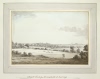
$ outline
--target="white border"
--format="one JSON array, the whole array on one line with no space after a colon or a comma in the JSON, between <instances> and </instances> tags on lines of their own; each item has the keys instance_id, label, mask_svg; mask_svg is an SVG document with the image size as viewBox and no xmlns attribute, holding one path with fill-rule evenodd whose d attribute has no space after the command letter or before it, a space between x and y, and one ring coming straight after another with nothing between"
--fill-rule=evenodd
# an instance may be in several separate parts
<instances>
[{"instance_id":1,"label":"white border","mask_svg":"<svg viewBox=\"0 0 100 79\"><path fill-rule=\"evenodd\" d=\"M46 73L91 73L96 72L96 4L76 4L68 3L70 4L66 3L5 3L4 6L4 43L3 41L4 45L4 72L7 73L43 73L41 74ZM68 10L71 11L75 10L76 11L89 11L90 17L88 18L90 18L89 22L90 20L89 39L90 39L89 42L90 44L89 49L92 49L88 51L92 52L91 53L90 56L91 60L89 65L87 66L83 66L85 67L78 65L80 66L74 66L76 65L72 66L57 66L57 64L55 68L55 66L46 66L48 65L44 66L43 65L41 66L28 66L30 65L26 66L11 66L10 63L9 58L10 60L10 40L11 42L10 37L11 33L10 24L10 11L14 11L17 10L25 10L42 11L49 11L53 10L60 11Z\"/></svg>"}]
</instances>

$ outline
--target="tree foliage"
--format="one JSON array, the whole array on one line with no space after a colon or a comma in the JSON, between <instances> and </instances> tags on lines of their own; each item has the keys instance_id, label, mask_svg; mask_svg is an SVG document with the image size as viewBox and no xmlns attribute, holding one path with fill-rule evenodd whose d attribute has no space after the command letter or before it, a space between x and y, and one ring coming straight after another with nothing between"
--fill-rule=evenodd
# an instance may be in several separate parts
<instances>
[{"instance_id":1,"label":"tree foliage","mask_svg":"<svg viewBox=\"0 0 100 79\"><path fill-rule=\"evenodd\" d=\"M75 48L74 46L70 46L70 52L75 53L74 47Z\"/></svg>"},{"instance_id":2,"label":"tree foliage","mask_svg":"<svg viewBox=\"0 0 100 79\"><path fill-rule=\"evenodd\" d=\"M85 45L84 47L84 51L88 51L88 45Z\"/></svg>"}]
</instances>

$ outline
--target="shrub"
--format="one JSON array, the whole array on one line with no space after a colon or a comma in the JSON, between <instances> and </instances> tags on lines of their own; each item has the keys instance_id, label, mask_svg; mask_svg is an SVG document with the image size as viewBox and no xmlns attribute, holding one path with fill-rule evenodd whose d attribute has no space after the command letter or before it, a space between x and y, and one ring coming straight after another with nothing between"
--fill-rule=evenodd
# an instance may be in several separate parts
<instances>
[{"instance_id":1,"label":"shrub","mask_svg":"<svg viewBox=\"0 0 100 79\"><path fill-rule=\"evenodd\" d=\"M86 57L87 60L88 58L88 52L84 52L84 53Z\"/></svg>"},{"instance_id":2,"label":"shrub","mask_svg":"<svg viewBox=\"0 0 100 79\"><path fill-rule=\"evenodd\" d=\"M27 53L25 52L23 52L22 56L27 56Z\"/></svg>"},{"instance_id":3,"label":"shrub","mask_svg":"<svg viewBox=\"0 0 100 79\"><path fill-rule=\"evenodd\" d=\"M66 50L66 52L69 52L69 50Z\"/></svg>"},{"instance_id":4,"label":"shrub","mask_svg":"<svg viewBox=\"0 0 100 79\"><path fill-rule=\"evenodd\" d=\"M65 49L61 50L64 52L65 52Z\"/></svg>"},{"instance_id":5,"label":"shrub","mask_svg":"<svg viewBox=\"0 0 100 79\"><path fill-rule=\"evenodd\" d=\"M32 53L28 53L28 56L32 56Z\"/></svg>"},{"instance_id":6,"label":"shrub","mask_svg":"<svg viewBox=\"0 0 100 79\"><path fill-rule=\"evenodd\" d=\"M17 53L20 55L21 55L21 52Z\"/></svg>"},{"instance_id":7,"label":"shrub","mask_svg":"<svg viewBox=\"0 0 100 79\"><path fill-rule=\"evenodd\" d=\"M88 45L85 45L84 47L84 51L88 51Z\"/></svg>"},{"instance_id":8,"label":"shrub","mask_svg":"<svg viewBox=\"0 0 100 79\"><path fill-rule=\"evenodd\" d=\"M15 51L16 55L18 55L18 51Z\"/></svg>"},{"instance_id":9,"label":"shrub","mask_svg":"<svg viewBox=\"0 0 100 79\"><path fill-rule=\"evenodd\" d=\"M79 59L81 58L77 55L76 55L72 58L75 59Z\"/></svg>"},{"instance_id":10,"label":"shrub","mask_svg":"<svg viewBox=\"0 0 100 79\"><path fill-rule=\"evenodd\" d=\"M74 47L75 48L74 46L70 46L70 51L71 53L75 53Z\"/></svg>"},{"instance_id":11,"label":"shrub","mask_svg":"<svg viewBox=\"0 0 100 79\"><path fill-rule=\"evenodd\" d=\"M81 59L88 59L88 52L83 52L82 50L80 54L79 54L81 57Z\"/></svg>"},{"instance_id":12,"label":"shrub","mask_svg":"<svg viewBox=\"0 0 100 79\"><path fill-rule=\"evenodd\" d=\"M13 50L12 49L12 54L15 54L17 52Z\"/></svg>"},{"instance_id":13,"label":"shrub","mask_svg":"<svg viewBox=\"0 0 100 79\"><path fill-rule=\"evenodd\" d=\"M78 47L77 52L78 53L80 53L80 49Z\"/></svg>"}]
</instances>

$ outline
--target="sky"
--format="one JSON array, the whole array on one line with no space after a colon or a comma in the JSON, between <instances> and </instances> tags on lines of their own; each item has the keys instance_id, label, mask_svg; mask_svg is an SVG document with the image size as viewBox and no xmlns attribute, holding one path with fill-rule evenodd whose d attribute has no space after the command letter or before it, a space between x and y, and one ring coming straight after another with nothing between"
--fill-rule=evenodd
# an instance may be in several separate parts
<instances>
[{"instance_id":1,"label":"sky","mask_svg":"<svg viewBox=\"0 0 100 79\"><path fill-rule=\"evenodd\" d=\"M37 11L38 12L32 11L12 11L11 16L12 14L12 40L13 42L24 43L44 43L61 44L72 44L76 43L81 44L87 44L88 42L88 12L66 12L68 11L62 12L59 11L55 12L45 11L41 12Z\"/></svg>"}]
</instances>

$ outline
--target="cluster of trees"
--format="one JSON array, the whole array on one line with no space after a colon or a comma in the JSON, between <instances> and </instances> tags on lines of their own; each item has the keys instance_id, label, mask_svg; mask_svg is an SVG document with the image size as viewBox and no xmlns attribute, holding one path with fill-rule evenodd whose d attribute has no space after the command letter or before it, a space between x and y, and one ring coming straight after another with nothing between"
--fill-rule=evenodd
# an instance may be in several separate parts
<instances>
[{"instance_id":1,"label":"cluster of trees","mask_svg":"<svg viewBox=\"0 0 100 79\"><path fill-rule=\"evenodd\" d=\"M76 55L72 58L75 59L84 59L88 60L88 45L85 45L83 51L80 51L82 52L78 55Z\"/></svg>"},{"instance_id":2,"label":"cluster of trees","mask_svg":"<svg viewBox=\"0 0 100 79\"><path fill-rule=\"evenodd\" d=\"M81 51L79 47L78 46L76 51L74 46L70 46L70 52L73 53L80 53Z\"/></svg>"},{"instance_id":3,"label":"cluster of trees","mask_svg":"<svg viewBox=\"0 0 100 79\"><path fill-rule=\"evenodd\" d=\"M32 53L29 52L28 55L26 52L20 53L22 52L14 51L13 49L12 54L12 56L19 56L24 57L28 56L29 57L33 56Z\"/></svg>"},{"instance_id":4,"label":"cluster of trees","mask_svg":"<svg viewBox=\"0 0 100 79\"><path fill-rule=\"evenodd\" d=\"M45 43L16 43L12 42L12 46L13 50L15 48L28 48L35 47L39 47L52 48L50 49L57 48L71 48L73 52L73 48L75 48L74 46L70 47L70 45L57 44L53 44ZM80 48L82 47L78 45L79 46L75 46L79 48Z\"/></svg>"},{"instance_id":5,"label":"cluster of trees","mask_svg":"<svg viewBox=\"0 0 100 79\"><path fill-rule=\"evenodd\" d=\"M79 54L74 56L73 59L83 59L88 60L88 45L85 45L83 51L80 51L79 47L77 50L77 51ZM25 57L29 57L33 56L32 53L28 52L30 53L23 52L23 53L13 50L12 51L12 56L18 56ZM75 51L73 46L71 46L70 49L70 50L73 54ZM62 50L65 52L65 51L68 52L66 50Z\"/></svg>"},{"instance_id":6,"label":"cluster of trees","mask_svg":"<svg viewBox=\"0 0 100 79\"><path fill-rule=\"evenodd\" d=\"M18 48L29 48L32 44L25 43L27 44L21 43L16 43L12 42L12 47L13 49Z\"/></svg>"}]
</instances>

